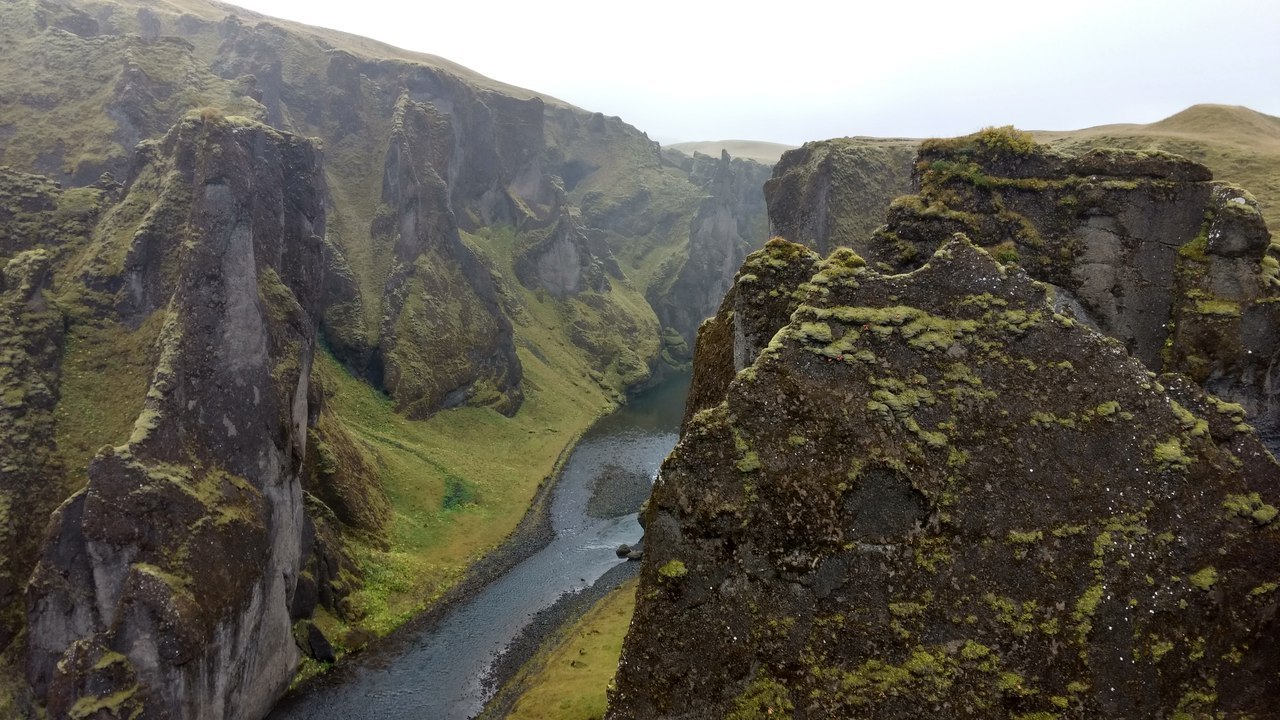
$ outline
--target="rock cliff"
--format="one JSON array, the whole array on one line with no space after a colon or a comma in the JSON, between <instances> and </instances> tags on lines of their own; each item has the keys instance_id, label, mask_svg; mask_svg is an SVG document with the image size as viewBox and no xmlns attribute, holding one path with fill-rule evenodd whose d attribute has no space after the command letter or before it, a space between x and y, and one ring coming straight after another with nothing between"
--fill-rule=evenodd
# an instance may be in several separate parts
<instances>
[{"instance_id":1,"label":"rock cliff","mask_svg":"<svg viewBox=\"0 0 1280 720\"><path fill-rule=\"evenodd\" d=\"M759 238L763 237L766 211L761 189L769 177L769 169L760 164L731 158L726 151L717 159L697 152L690 161L681 163L682 169L687 168L691 178L706 193L690 226L688 258L671 279L669 285L658 285L650 289L648 297L664 327L674 330L679 337L679 343L665 337L668 362L685 363L692 359L689 348L701 322L711 314L706 309L717 307L732 284L734 274L748 253L759 245Z\"/></svg>"},{"instance_id":2,"label":"rock cliff","mask_svg":"<svg viewBox=\"0 0 1280 720\"><path fill-rule=\"evenodd\" d=\"M307 672L387 631L441 594L514 525L545 470L521 452L564 443L664 365L687 366L696 323L711 313L745 253L764 239L762 164L668 153L626 123L481 76L445 60L200 0L176 2L18 0L0 8L0 175L0 714L65 716L250 717L263 714L305 655Z\"/></svg>"},{"instance_id":3,"label":"rock cliff","mask_svg":"<svg viewBox=\"0 0 1280 720\"><path fill-rule=\"evenodd\" d=\"M301 567L304 514L300 475L307 442L309 381L314 352L324 227L323 180L314 146L254 122L192 115L146 151L124 198L156 191L135 233L93 246L94 259L118 269L94 274L99 283L118 286L116 311L127 317L160 315L159 359L128 443L100 451L88 467L88 484L64 502L53 517L28 592L28 680L54 717L86 717L100 711L117 717L252 717L264 714L290 680L299 656L292 634L292 601Z\"/></svg>"},{"instance_id":4,"label":"rock cliff","mask_svg":"<svg viewBox=\"0 0 1280 720\"><path fill-rule=\"evenodd\" d=\"M1053 285L1057 305L1119 340L1154 372L1185 372L1215 395L1242 405L1272 451L1280 451L1280 409L1276 394L1280 353L1280 245L1274 245L1253 195L1229 183L1215 182L1205 166L1163 152L1093 149L1076 155L1059 153L1010 128L993 128L965 138L924 141L914 166L915 193L892 201L885 226L870 234L844 234L839 239L885 271L916 268L955 232L962 232L1004 262L1016 262L1034 278ZM798 195L786 189L798 184L784 162L767 188L772 209L780 208L784 217L817 215L843 217L844 206L824 204L823 196ZM807 186L820 186L853 162L834 157L834 167L800 173ZM804 242L813 234L804 223L774 221L788 239Z\"/></svg>"},{"instance_id":5,"label":"rock cliff","mask_svg":"<svg viewBox=\"0 0 1280 720\"><path fill-rule=\"evenodd\" d=\"M750 257L720 312L701 332L721 341L699 347L693 414L661 472L646 513L646 562L608 718L875 717L879 718L1262 717L1272 713L1280 651L1274 625L1280 467L1245 420L1245 408L1213 398L1181 375L1154 375L1120 343L1055 310L1053 289L958 237L948 240L905 275L880 272L846 249L820 262L806 248L777 241Z\"/></svg>"},{"instance_id":6,"label":"rock cliff","mask_svg":"<svg viewBox=\"0 0 1280 720\"><path fill-rule=\"evenodd\" d=\"M824 255L839 246L855 246L883 223L886 209L893 199L911 192L911 174L919 141L902 139L840 138L806 143L803 147L785 153L765 186L771 234L805 244Z\"/></svg>"}]
</instances>

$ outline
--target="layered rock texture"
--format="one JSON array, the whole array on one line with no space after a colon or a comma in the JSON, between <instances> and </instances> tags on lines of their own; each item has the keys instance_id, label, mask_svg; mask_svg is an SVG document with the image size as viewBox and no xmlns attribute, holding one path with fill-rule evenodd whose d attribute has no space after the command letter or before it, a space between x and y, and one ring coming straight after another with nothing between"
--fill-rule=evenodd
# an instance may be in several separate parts
<instances>
[{"instance_id":1,"label":"layered rock texture","mask_svg":"<svg viewBox=\"0 0 1280 720\"><path fill-rule=\"evenodd\" d=\"M0 715L71 717L257 717L287 688L302 655L307 671L394 628L458 581L466 567L514 526L541 477L531 459L503 457L537 444L551 468L557 448L665 366L688 366L696 327L715 307L743 257L764 240L763 164L668 152L624 122L488 79L445 60L197 0L170 3L18 0L0 8L0 289Z\"/></svg>"},{"instance_id":2,"label":"layered rock texture","mask_svg":"<svg viewBox=\"0 0 1280 720\"><path fill-rule=\"evenodd\" d=\"M912 192L912 171L919 141L903 139L841 138L808 143L783 155L766 187L771 234L804 244L825 255L838 246L854 246L866 238L884 222L886 208L893 199Z\"/></svg>"},{"instance_id":3,"label":"layered rock texture","mask_svg":"<svg viewBox=\"0 0 1280 720\"><path fill-rule=\"evenodd\" d=\"M101 451L88 466L88 484L61 505L50 524L39 565L28 588L27 677L53 716L85 717L100 711L119 717L250 717L264 714L291 679L299 655L292 636L292 601L303 562L304 511L300 478L310 414L308 385L314 352L324 227L323 182L313 145L256 124L192 117L147 151L118 211L105 222L133 228L124 242L93 247L94 281L116 291L113 311L125 319L159 318L158 362L128 443ZM150 213L127 218L130 197L152 192Z\"/></svg>"},{"instance_id":4,"label":"layered rock texture","mask_svg":"<svg viewBox=\"0 0 1280 720\"><path fill-rule=\"evenodd\" d=\"M682 439L664 465L647 510L646 566L608 717L1131 718L1266 717L1274 713L1280 652L1275 637L1280 466L1274 458L1279 255L1252 196L1186 159L1157 152L1102 150L1062 155L1007 127L964 138L924 142L914 165L914 193L892 201L885 224L871 232L841 230L844 207L831 199L842 155L814 144L786 155L767 187L772 224L831 253L778 239L747 258L716 316L701 327ZM866 213L850 206L850 227Z\"/></svg>"},{"instance_id":5,"label":"layered rock texture","mask_svg":"<svg viewBox=\"0 0 1280 720\"><path fill-rule=\"evenodd\" d=\"M1121 343L1056 310L1053 289L959 237L948 240L905 275L878 271L847 249L820 260L804 247L776 241L749 258L719 314L701 330L733 350L700 344L690 417L677 448L664 464L647 511L646 563L609 718L873 717L877 718L1266 717L1274 712L1280 654L1275 625L1280 467L1245 420L1245 408L1210 396L1183 375L1155 375Z\"/></svg>"},{"instance_id":6,"label":"layered rock texture","mask_svg":"<svg viewBox=\"0 0 1280 720\"><path fill-rule=\"evenodd\" d=\"M1273 245L1255 197L1245 190L1226 182L1214 182L1207 167L1160 151L1090 150L1078 155L1061 154L1010 128L995 128L965 138L923 142L914 167L915 194L897 197L888 208L887 225L870 234L841 233L838 243L854 248L882 271L916 268L955 232L962 232L1004 262L1017 262L1030 276L1054 286L1056 305L1118 340L1155 372L1184 372L1218 397L1241 404L1273 452L1280 451L1280 374L1280 245ZM784 217L817 215L841 217L842 206L786 191L798 183L785 158L768 187L771 207L793 208ZM840 156L834 156L835 169L819 167L802 176L809 187L822 185L841 172ZM826 235L814 236L804 224L773 222L789 240L803 241L812 236L829 243Z\"/></svg>"}]
</instances>

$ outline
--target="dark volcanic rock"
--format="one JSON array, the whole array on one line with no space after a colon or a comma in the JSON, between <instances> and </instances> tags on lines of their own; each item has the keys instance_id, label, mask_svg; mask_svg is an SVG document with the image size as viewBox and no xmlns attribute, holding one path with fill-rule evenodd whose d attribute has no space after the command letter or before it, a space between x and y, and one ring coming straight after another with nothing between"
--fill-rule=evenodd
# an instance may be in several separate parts
<instances>
[{"instance_id":1,"label":"dark volcanic rock","mask_svg":"<svg viewBox=\"0 0 1280 720\"><path fill-rule=\"evenodd\" d=\"M885 211L893 199L912 191L911 175L918 143L911 140L859 138L841 138L809 143L784 153L765 186L771 234L810 246L823 255L840 246L858 247L884 221Z\"/></svg>"},{"instance_id":2,"label":"dark volcanic rock","mask_svg":"<svg viewBox=\"0 0 1280 720\"><path fill-rule=\"evenodd\" d=\"M1059 307L1072 307L1077 317L1118 339L1153 372L1184 372L1221 398L1241 404L1273 453L1280 452L1280 247L1273 244L1254 198L1243 189L1215 181L1206 167L1167 153L1101 149L1078 155L1060 155L1012 128L990 128L972 136L923 142L914 168L916 193L897 198L889 207L887 225L872 234L814 234L806 223L788 220L794 216L820 215L833 225L862 215L847 201L783 191L786 187L821 185L826 178L859 171L866 162L829 152L821 165L780 164L769 187L775 230L791 241L847 244L883 271L917 268L956 232L962 232L1003 262L1016 262L1033 278L1054 285Z\"/></svg>"},{"instance_id":3,"label":"dark volcanic rock","mask_svg":"<svg viewBox=\"0 0 1280 720\"><path fill-rule=\"evenodd\" d=\"M799 286L813 276L820 257L806 246L774 238L760 250L748 256L735 278L735 284L726 295L717 314L699 328L697 351L689 393L685 406L684 425L699 411L718 405L736 373L752 364L779 328L785 325L800 301Z\"/></svg>"},{"instance_id":4,"label":"dark volcanic rock","mask_svg":"<svg viewBox=\"0 0 1280 720\"><path fill-rule=\"evenodd\" d=\"M647 475L617 465L609 464L603 467L600 477L596 480L586 511L589 516L597 518L612 518L639 512L650 493L652 485L651 480Z\"/></svg>"},{"instance_id":5,"label":"dark volcanic rock","mask_svg":"<svg viewBox=\"0 0 1280 720\"><path fill-rule=\"evenodd\" d=\"M248 121L191 115L148 152L140 174L163 178L150 223L134 235L122 304L135 307L148 303L146 288L166 291L158 362L142 413L127 444L101 450L90 466L88 484L55 512L28 592L28 680L54 717L83 716L86 707L102 706L127 718L261 717L288 684L298 659L289 613L301 565L304 515L300 475L306 450L310 369L314 352L324 214L324 186L313 144Z\"/></svg>"},{"instance_id":6,"label":"dark volcanic rock","mask_svg":"<svg viewBox=\"0 0 1280 720\"><path fill-rule=\"evenodd\" d=\"M1243 409L1214 399L1181 375L1154 376L1118 343L1052 310L1048 289L960 238L945 244L924 266L909 274L881 275L846 252L828 260L801 289L802 301L765 350L728 385L723 402L695 414L663 467L647 511L647 559L608 717L1146 718L1271 716L1280 690L1280 648L1274 620L1280 555L1280 467L1243 420Z\"/></svg>"}]
</instances>

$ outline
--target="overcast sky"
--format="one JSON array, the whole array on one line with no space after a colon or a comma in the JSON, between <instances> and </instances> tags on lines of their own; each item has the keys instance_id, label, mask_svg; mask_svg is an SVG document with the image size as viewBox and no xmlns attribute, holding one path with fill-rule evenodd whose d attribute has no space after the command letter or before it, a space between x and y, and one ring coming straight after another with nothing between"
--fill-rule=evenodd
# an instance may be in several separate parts
<instances>
[{"instance_id":1,"label":"overcast sky","mask_svg":"<svg viewBox=\"0 0 1280 720\"><path fill-rule=\"evenodd\" d=\"M740 138L788 143L845 135L938 136L965 134L986 125L1014 124L1025 129L1069 129L1119 122L1152 122L1198 102L1237 104L1280 116L1280 3L1275 0L1071 0L1049 3L1026 0L877 2L788 0L770 2L570 0L566 2L456 0L411 4L398 0L238 0L236 4L268 14L367 36L405 48L440 55L500 81L546 93L587 109L618 116L663 142Z\"/></svg>"}]
</instances>

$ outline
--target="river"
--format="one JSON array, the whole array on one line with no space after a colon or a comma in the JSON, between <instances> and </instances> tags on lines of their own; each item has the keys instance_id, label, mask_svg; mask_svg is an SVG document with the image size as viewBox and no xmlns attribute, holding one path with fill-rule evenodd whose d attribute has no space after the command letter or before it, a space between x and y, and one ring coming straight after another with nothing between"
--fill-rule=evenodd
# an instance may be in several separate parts
<instances>
[{"instance_id":1,"label":"river","mask_svg":"<svg viewBox=\"0 0 1280 720\"><path fill-rule=\"evenodd\" d=\"M340 682L320 683L301 696L291 696L269 715L269 720L467 720L481 711L493 692L484 682L499 657L538 612L554 604L563 594L586 588L619 562L613 550L621 543L634 543L642 536L635 513L603 521L586 515L587 504L601 471L610 464L655 477L661 462L676 443L688 382L687 377L668 382L636 398L589 429L570 454L553 489L550 514L554 537L551 543L455 607L439 622L401 638L390 650L375 649L346 663Z\"/></svg>"}]
</instances>

